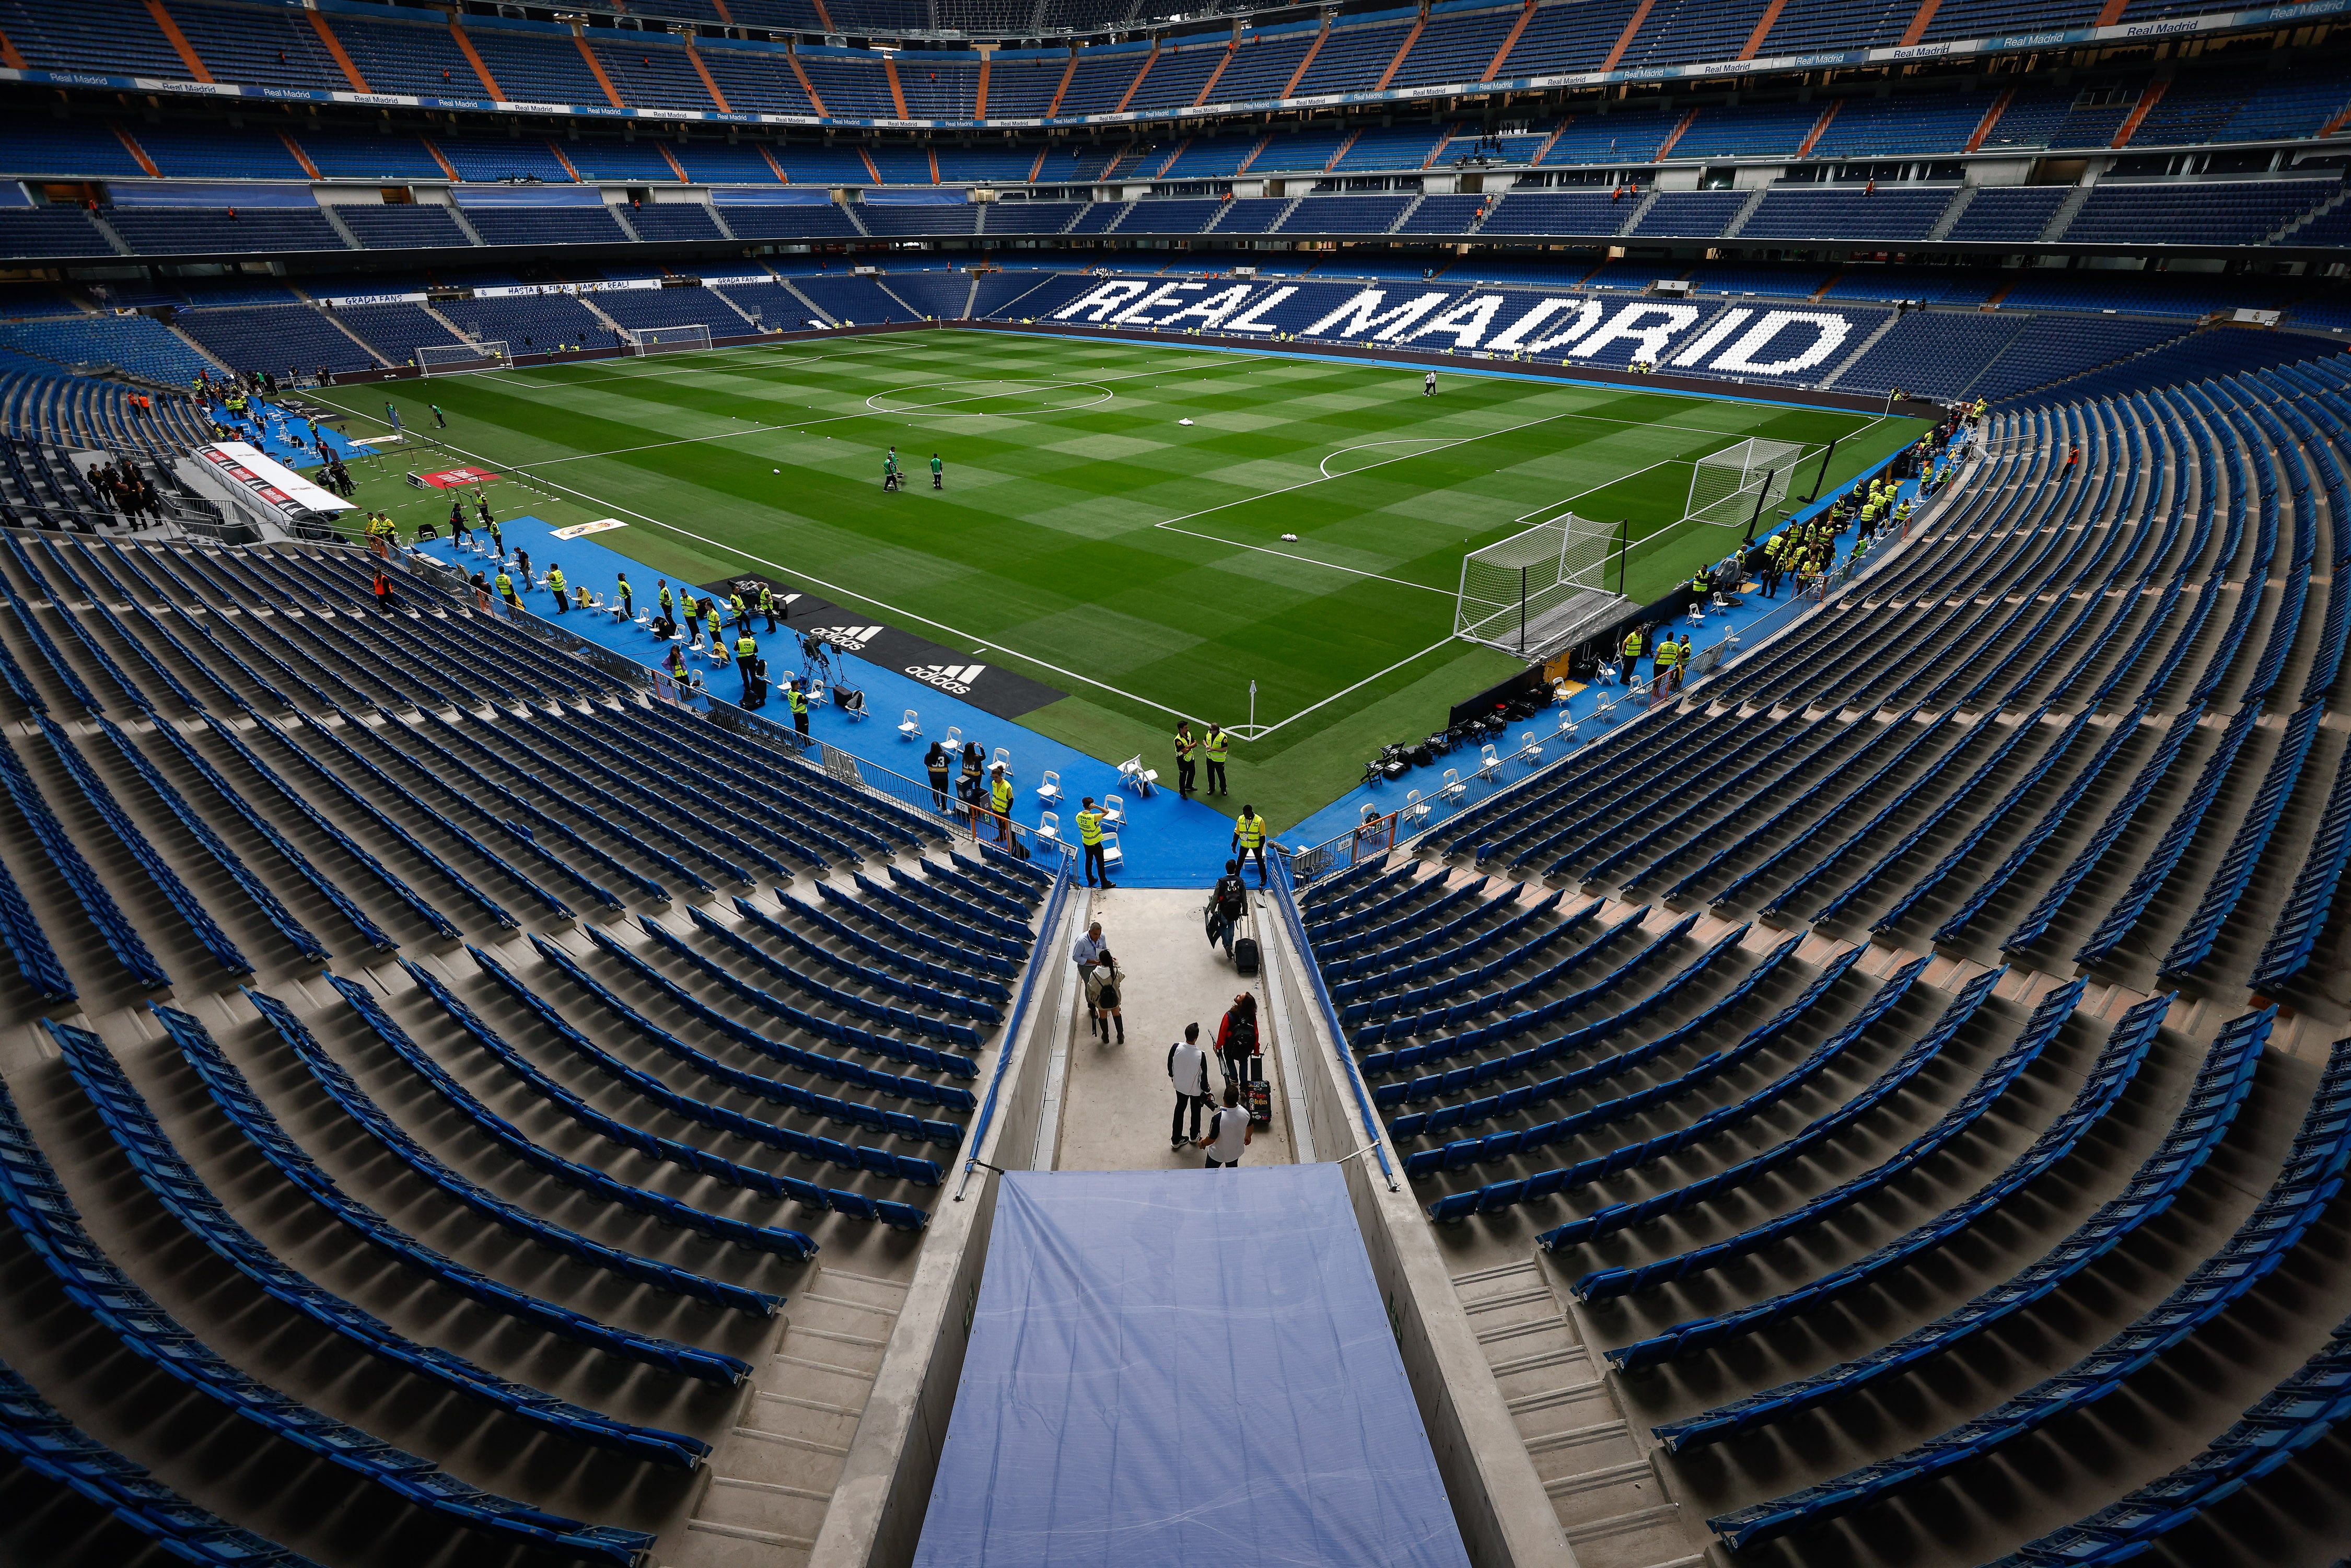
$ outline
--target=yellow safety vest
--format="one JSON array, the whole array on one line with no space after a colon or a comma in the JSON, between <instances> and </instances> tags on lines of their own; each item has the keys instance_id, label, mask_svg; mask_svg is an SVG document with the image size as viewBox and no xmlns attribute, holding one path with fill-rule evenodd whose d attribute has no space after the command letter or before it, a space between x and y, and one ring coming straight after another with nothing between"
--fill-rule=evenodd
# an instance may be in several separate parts
<instances>
[{"instance_id":1,"label":"yellow safety vest","mask_svg":"<svg viewBox=\"0 0 2351 1568\"><path fill-rule=\"evenodd\" d=\"M514 591L511 577L507 572L501 571L496 580L497 591L501 598L511 599Z\"/></svg>"},{"instance_id":2,"label":"yellow safety vest","mask_svg":"<svg viewBox=\"0 0 2351 1568\"><path fill-rule=\"evenodd\" d=\"M796 716L805 714L808 710L805 694L795 686L789 693L789 701L790 710Z\"/></svg>"},{"instance_id":3,"label":"yellow safety vest","mask_svg":"<svg viewBox=\"0 0 2351 1568\"><path fill-rule=\"evenodd\" d=\"M1075 821L1080 831L1081 844L1085 846L1100 845L1102 838L1102 813L1098 810L1083 810L1076 814Z\"/></svg>"},{"instance_id":4,"label":"yellow safety vest","mask_svg":"<svg viewBox=\"0 0 2351 1568\"><path fill-rule=\"evenodd\" d=\"M1196 738L1184 732L1178 732L1175 738L1175 745L1179 761L1190 761L1197 748L1198 744Z\"/></svg>"},{"instance_id":5,"label":"yellow safety vest","mask_svg":"<svg viewBox=\"0 0 2351 1568\"><path fill-rule=\"evenodd\" d=\"M1624 646L1625 657L1635 661L1641 656L1643 650L1643 641L1639 633L1635 632L1628 634Z\"/></svg>"},{"instance_id":6,"label":"yellow safety vest","mask_svg":"<svg viewBox=\"0 0 2351 1568\"><path fill-rule=\"evenodd\" d=\"M1221 764L1227 760L1228 739L1225 733L1219 729L1211 729L1207 735L1206 744L1207 758L1211 763Z\"/></svg>"},{"instance_id":7,"label":"yellow safety vest","mask_svg":"<svg viewBox=\"0 0 2351 1568\"><path fill-rule=\"evenodd\" d=\"M665 613L671 610L673 603L673 597L670 590L665 586L660 590L658 601Z\"/></svg>"},{"instance_id":8,"label":"yellow safety vest","mask_svg":"<svg viewBox=\"0 0 2351 1568\"><path fill-rule=\"evenodd\" d=\"M736 650L738 657L747 658L753 656L756 653L756 641L747 633L737 640Z\"/></svg>"},{"instance_id":9,"label":"yellow safety vest","mask_svg":"<svg viewBox=\"0 0 2351 1568\"><path fill-rule=\"evenodd\" d=\"M564 591L565 580L559 568L550 568L548 574L548 583L550 590L559 597Z\"/></svg>"},{"instance_id":10,"label":"yellow safety vest","mask_svg":"<svg viewBox=\"0 0 2351 1568\"><path fill-rule=\"evenodd\" d=\"M994 808L998 814L1008 813L1013 796L1013 789L1008 780L999 776L991 785L991 798Z\"/></svg>"},{"instance_id":11,"label":"yellow safety vest","mask_svg":"<svg viewBox=\"0 0 2351 1568\"><path fill-rule=\"evenodd\" d=\"M1237 823L1236 833L1243 851L1256 850L1262 843L1266 831L1266 823L1259 815L1241 818Z\"/></svg>"},{"instance_id":12,"label":"yellow safety vest","mask_svg":"<svg viewBox=\"0 0 2351 1568\"><path fill-rule=\"evenodd\" d=\"M730 601L735 616L739 619L745 612L745 602L740 594L731 596Z\"/></svg>"}]
</instances>

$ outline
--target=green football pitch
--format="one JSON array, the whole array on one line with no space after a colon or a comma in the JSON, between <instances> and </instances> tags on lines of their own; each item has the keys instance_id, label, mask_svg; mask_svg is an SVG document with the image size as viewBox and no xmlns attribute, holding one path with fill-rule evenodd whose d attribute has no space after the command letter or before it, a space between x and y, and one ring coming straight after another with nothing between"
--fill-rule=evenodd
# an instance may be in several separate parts
<instances>
[{"instance_id":1,"label":"green football pitch","mask_svg":"<svg viewBox=\"0 0 2351 1568\"><path fill-rule=\"evenodd\" d=\"M667 578L705 584L748 569L805 586L843 606L1068 693L1020 721L1106 761L1142 752L1160 764L1177 715L1236 726L1259 726L1235 751L1232 785L1282 828L1339 796L1382 744L1441 727L1450 706L1516 672L1518 660L1452 636L1464 553L1562 513L1627 526L1624 591L1644 602L1731 546L1740 530L1683 521L1694 460L1752 435L1834 448L1832 486L1917 438L1918 421L1448 371L1427 398L1419 368L1010 332L940 329L465 374L320 393L352 414L350 434L379 428L387 395L410 428L501 476L493 504L561 526L616 516L631 526L596 538ZM401 485L413 452L362 485L360 504L393 506L405 528L447 505ZM882 490L883 455L893 444L912 475L903 493ZM932 491L926 466L934 451L946 461L946 489ZM449 428L434 431L427 402L439 403Z\"/></svg>"}]
</instances>

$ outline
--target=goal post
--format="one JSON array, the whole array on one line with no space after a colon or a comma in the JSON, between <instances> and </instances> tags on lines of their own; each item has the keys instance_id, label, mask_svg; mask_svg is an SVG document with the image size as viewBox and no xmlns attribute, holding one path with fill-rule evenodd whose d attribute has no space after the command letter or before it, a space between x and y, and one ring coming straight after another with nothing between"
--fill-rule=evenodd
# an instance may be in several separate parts
<instances>
[{"instance_id":1,"label":"goal post","mask_svg":"<svg viewBox=\"0 0 2351 1568\"><path fill-rule=\"evenodd\" d=\"M1799 465L1820 449L1799 443L1752 437L1695 460L1683 521L1700 521L1726 528L1743 528L1792 492Z\"/></svg>"},{"instance_id":2,"label":"goal post","mask_svg":"<svg viewBox=\"0 0 2351 1568\"><path fill-rule=\"evenodd\" d=\"M631 329L623 327L617 329L622 344L631 355L640 356L656 353L711 349L711 334L706 322L684 325Z\"/></svg>"},{"instance_id":3,"label":"goal post","mask_svg":"<svg viewBox=\"0 0 2351 1568\"><path fill-rule=\"evenodd\" d=\"M1531 660L1551 657L1626 601L1608 586L1615 528L1567 513L1465 556L1458 596L1455 636Z\"/></svg>"},{"instance_id":4,"label":"goal post","mask_svg":"<svg viewBox=\"0 0 2351 1568\"><path fill-rule=\"evenodd\" d=\"M511 367L512 359L505 340L468 344L420 345L413 350L417 367L424 376Z\"/></svg>"}]
</instances>

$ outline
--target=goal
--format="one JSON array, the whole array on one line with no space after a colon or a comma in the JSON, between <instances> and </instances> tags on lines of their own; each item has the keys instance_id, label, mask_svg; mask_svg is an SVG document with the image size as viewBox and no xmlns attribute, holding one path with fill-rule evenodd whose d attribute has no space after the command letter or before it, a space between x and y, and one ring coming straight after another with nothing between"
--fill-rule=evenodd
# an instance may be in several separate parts
<instances>
[{"instance_id":1,"label":"goal","mask_svg":"<svg viewBox=\"0 0 2351 1568\"><path fill-rule=\"evenodd\" d=\"M1802 444L1750 437L1734 445L1695 460L1684 520L1703 521L1722 527L1742 528L1791 493L1796 469L1811 450Z\"/></svg>"},{"instance_id":2,"label":"goal","mask_svg":"<svg viewBox=\"0 0 2351 1568\"><path fill-rule=\"evenodd\" d=\"M1529 659L1547 658L1565 647L1626 601L1607 586L1615 528L1568 513L1465 556L1457 601L1455 636Z\"/></svg>"},{"instance_id":3,"label":"goal","mask_svg":"<svg viewBox=\"0 0 2351 1568\"><path fill-rule=\"evenodd\" d=\"M424 376L511 367L512 361L506 340L467 344L423 345L415 348L415 361Z\"/></svg>"},{"instance_id":4,"label":"goal","mask_svg":"<svg viewBox=\"0 0 2351 1568\"><path fill-rule=\"evenodd\" d=\"M707 324L696 323L689 325L617 329L622 344L630 354L641 356L654 353L711 349L712 343Z\"/></svg>"}]
</instances>

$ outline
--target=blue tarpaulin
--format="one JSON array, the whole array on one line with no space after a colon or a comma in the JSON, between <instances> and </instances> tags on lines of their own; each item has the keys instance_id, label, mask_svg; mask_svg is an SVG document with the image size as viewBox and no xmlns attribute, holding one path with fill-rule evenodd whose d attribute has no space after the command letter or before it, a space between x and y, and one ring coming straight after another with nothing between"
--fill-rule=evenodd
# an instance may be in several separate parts
<instances>
[{"instance_id":1,"label":"blue tarpaulin","mask_svg":"<svg viewBox=\"0 0 2351 1568\"><path fill-rule=\"evenodd\" d=\"M1015 1173L1003 1177L972 1335L916 1559L917 1568L1301 1568L1305 1565L1465 1568L1468 1563L1338 1167L1325 1164L1223 1171Z\"/></svg>"}]
</instances>

